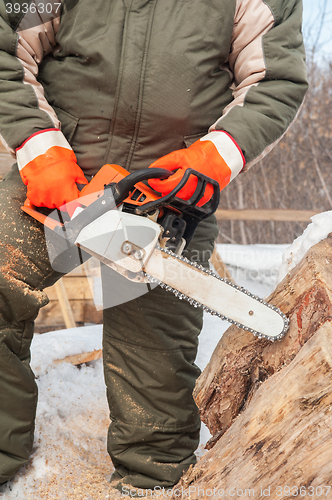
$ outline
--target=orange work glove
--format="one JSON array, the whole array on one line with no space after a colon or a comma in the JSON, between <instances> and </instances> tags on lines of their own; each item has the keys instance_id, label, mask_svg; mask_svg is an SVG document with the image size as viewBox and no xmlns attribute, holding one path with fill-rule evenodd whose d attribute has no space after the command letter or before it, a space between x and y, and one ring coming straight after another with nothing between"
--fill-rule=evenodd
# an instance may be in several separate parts
<instances>
[{"instance_id":1,"label":"orange work glove","mask_svg":"<svg viewBox=\"0 0 332 500\"><path fill-rule=\"evenodd\" d=\"M209 133L201 139L193 143L189 148L174 151L167 155L162 157L150 165L150 168L163 168L176 172L165 180L155 179L150 179L149 184L153 189L164 195L170 193L178 184L187 169L191 168L217 181L221 190L242 170L245 164L245 160L242 151L231 136L225 132L221 131L215 131ZM190 176L184 187L179 192L176 196L184 200L188 200L194 194L197 184L197 177ZM204 196L199 204L201 205L208 201L213 193L212 185L207 185Z\"/></svg>"},{"instance_id":2,"label":"orange work glove","mask_svg":"<svg viewBox=\"0 0 332 500\"><path fill-rule=\"evenodd\" d=\"M58 129L50 129L33 135L16 150L17 156L17 160L22 180L27 187L27 196L33 205L41 207L64 209L66 203L79 197L80 192L76 184L87 184L88 182L82 170L77 164L75 155L66 139Z\"/></svg>"}]
</instances>

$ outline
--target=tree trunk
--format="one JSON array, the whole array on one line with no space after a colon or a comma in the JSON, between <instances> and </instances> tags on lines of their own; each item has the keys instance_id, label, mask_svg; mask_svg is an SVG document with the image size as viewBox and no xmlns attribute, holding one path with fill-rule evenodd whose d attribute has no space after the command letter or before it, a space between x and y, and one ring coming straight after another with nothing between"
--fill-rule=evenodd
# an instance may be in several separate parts
<instances>
[{"instance_id":1,"label":"tree trunk","mask_svg":"<svg viewBox=\"0 0 332 500\"><path fill-rule=\"evenodd\" d=\"M173 498L237 497L267 497L278 499L311 497L315 499L332 496L332 296L332 234L311 248L304 258L278 286L268 300L278 306L290 319L290 328L284 339L275 343L257 339L250 334L233 326L228 329L219 343L208 365L197 382L195 396L202 418L207 424L214 437L210 440L209 451L183 477L173 492Z\"/></svg>"},{"instance_id":2,"label":"tree trunk","mask_svg":"<svg viewBox=\"0 0 332 500\"><path fill-rule=\"evenodd\" d=\"M209 363L198 380L195 388L194 395L203 422L205 422L213 436L206 447L211 448L224 434L241 411L245 414L258 388L272 375L282 369L292 361L305 343L326 323L329 329L332 316L332 244L332 234L325 239L311 248L304 258L277 287L268 300L280 308L290 319L290 328L283 340L273 343L266 340L259 340L251 334L233 326L226 331L217 346ZM260 390L265 390L265 396L271 407L278 404L264 387L268 387L266 382ZM302 386L297 384L299 392L296 397L302 397ZM236 446L240 445L240 432ZM310 365L309 374L311 378L310 371L315 369Z\"/></svg>"},{"instance_id":3,"label":"tree trunk","mask_svg":"<svg viewBox=\"0 0 332 500\"><path fill-rule=\"evenodd\" d=\"M176 487L172 498L186 498L190 496L190 500L212 497L269 497L273 499L284 499L292 497L305 498L330 498L332 494L332 390L332 323L327 321L303 347L293 361L263 383L254 394L250 403L214 447L201 458L195 467L189 470Z\"/></svg>"}]
</instances>

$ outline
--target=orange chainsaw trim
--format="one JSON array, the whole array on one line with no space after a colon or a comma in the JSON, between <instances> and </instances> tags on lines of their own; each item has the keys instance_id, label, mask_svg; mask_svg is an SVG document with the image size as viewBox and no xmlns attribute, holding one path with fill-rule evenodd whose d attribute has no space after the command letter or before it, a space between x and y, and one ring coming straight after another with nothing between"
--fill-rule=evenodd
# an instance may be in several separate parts
<instances>
[{"instance_id":1,"label":"orange chainsaw trim","mask_svg":"<svg viewBox=\"0 0 332 500\"><path fill-rule=\"evenodd\" d=\"M80 198L84 196L84 205L87 206L100 197L100 193L103 193L106 185L112 183L117 183L130 174L129 172L121 166L114 164L105 164L92 179L89 184L84 187L80 194ZM135 188L124 201L138 206L147 202L154 201L159 198L154 191L141 181L135 185Z\"/></svg>"}]
</instances>

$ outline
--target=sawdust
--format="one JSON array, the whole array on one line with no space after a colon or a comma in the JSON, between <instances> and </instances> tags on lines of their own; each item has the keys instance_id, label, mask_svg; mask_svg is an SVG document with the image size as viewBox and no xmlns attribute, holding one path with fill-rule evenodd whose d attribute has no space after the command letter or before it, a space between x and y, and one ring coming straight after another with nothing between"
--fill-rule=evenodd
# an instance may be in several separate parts
<instances>
[{"instance_id":1,"label":"sawdust","mask_svg":"<svg viewBox=\"0 0 332 500\"><path fill-rule=\"evenodd\" d=\"M43 302L45 299L45 292L44 292L40 290L35 290L31 288L25 283L19 279L15 278L14 276L10 274L12 271L6 269L6 266L2 266L4 267L0 267L0 273L2 273L5 279L11 284L16 287L22 288L24 290L22 290L24 295L28 295L28 294L32 295L40 301Z\"/></svg>"},{"instance_id":2,"label":"sawdust","mask_svg":"<svg viewBox=\"0 0 332 500\"><path fill-rule=\"evenodd\" d=\"M110 486L109 480L114 469L110 458L107 452L105 440L95 437L86 437L82 440L73 438L75 434L75 420L70 427L65 430L68 437L64 437L63 432L59 443L53 441L43 445L43 455L50 457L43 464L43 477L31 479L29 472L36 468L41 468L37 441L35 450L29 462L17 475L12 486L15 491L15 482L19 480L22 486L22 478L28 487L21 500L76 500L85 499L102 500L114 498L119 496L119 492ZM105 419L100 422L100 431L106 435L109 420ZM43 433L43 424L41 423L39 432Z\"/></svg>"},{"instance_id":3,"label":"sawdust","mask_svg":"<svg viewBox=\"0 0 332 500\"><path fill-rule=\"evenodd\" d=\"M62 440L61 445L53 442L48 445L50 459L46 461L45 466L49 471L45 477L33 480L33 485L29 476L29 472L34 466L34 462L38 460L38 442L36 443L37 449L27 465L17 474L17 478L26 476L29 491L19 500L110 500L124 498L129 498L110 485L110 478L114 468L106 449L106 441L93 437L79 442L71 438L69 427L68 432L68 439ZM104 429L106 434L109 421L105 419L100 424L100 429ZM12 487L15 488L15 480Z\"/></svg>"},{"instance_id":4,"label":"sawdust","mask_svg":"<svg viewBox=\"0 0 332 500\"><path fill-rule=\"evenodd\" d=\"M25 282L21 273L25 271L29 268L33 271L39 273L38 268L18 249L9 244L4 244L0 243L0 245L5 251L6 262L0 266L0 272L6 280L13 288L17 287L23 289L23 295L31 294L40 301L44 303L46 294L42 291L33 289Z\"/></svg>"}]
</instances>

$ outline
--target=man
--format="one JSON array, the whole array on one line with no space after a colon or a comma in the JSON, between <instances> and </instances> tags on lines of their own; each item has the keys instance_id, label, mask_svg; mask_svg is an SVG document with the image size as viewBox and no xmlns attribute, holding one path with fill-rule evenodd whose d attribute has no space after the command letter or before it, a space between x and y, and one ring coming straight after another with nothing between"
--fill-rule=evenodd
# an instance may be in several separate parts
<instances>
[{"instance_id":1,"label":"man","mask_svg":"<svg viewBox=\"0 0 332 500\"><path fill-rule=\"evenodd\" d=\"M0 47L1 51L0 128L3 141L18 161L1 185L0 250L1 259L0 406L0 483L9 480L28 459L32 446L37 390L29 364L29 348L33 332L33 321L48 298L42 291L61 276L50 267L42 227L19 210L26 196L38 207L58 208L80 195L76 184L84 184L106 163L117 163L131 172L152 165L175 171L168 180L150 182L162 195L170 191L189 166L216 179L222 189L241 171L246 170L267 153L282 136L295 118L307 88L301 26L302 0L127 0L62 2L62 6L52 0L41 6L32 2L5 2L1 0ZM194 460L199 437L199 420L191 392L200 370L194 365L198 337L202 324L202 313L157 287L147 294L104 311L104 367L111 418L108 446L115 468L112 479L139 488L172 487ZM200 224L186 256L196 255L205 266L217 233L215 218ZM117 293L119 286L113 274L105 272L107 293ZM180 195L187 199L195 186L189 184Z\"/></svg>"}]
</instances>

